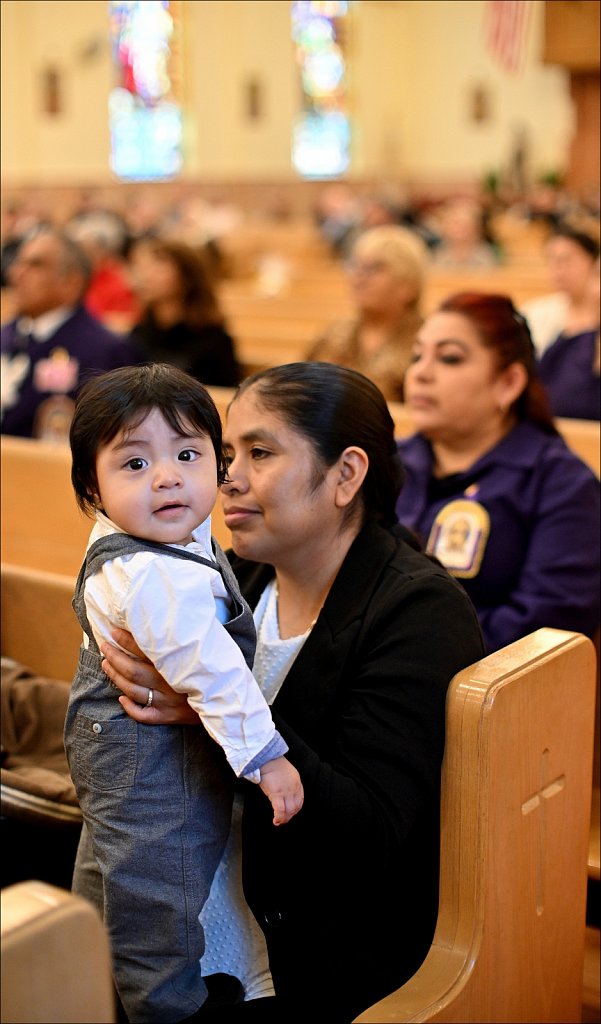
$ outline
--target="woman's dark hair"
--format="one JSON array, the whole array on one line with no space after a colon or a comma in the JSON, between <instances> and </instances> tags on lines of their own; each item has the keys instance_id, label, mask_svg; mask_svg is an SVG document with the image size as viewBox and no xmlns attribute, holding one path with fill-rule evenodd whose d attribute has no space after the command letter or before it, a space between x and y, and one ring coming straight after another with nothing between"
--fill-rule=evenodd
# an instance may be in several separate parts
<instances>
[{"instance_id":1,"label":"woman's dark hair","mask_svg":"<svg viewBox=\"0 0 601 1024\"><path fill-rule=\"evenodd\" d=\"M526 368L528 377L526 386L514 404L512 410L520 420L527 420L536 424L546 432L552 434L557 434L545 389L537 374L535 351L527 321L515 308L510 298L504 295L465 292L452 295L439 305L438 311L456 313L468 319L476 329L484 347L494 351L499 372L514 363L521 363Z\"/></svg>"},{"instance_id":2,"label":"woman's dark hair","mask_svg":"<svg viewBox=\"0 0 601 1024\"><path fill-rule=\"evenodd\" d=\"M146 365L123 367L88 380L79 393L70 430L72 461L71 477L78 505L87 514L93 514L97 491L96 460L100 448L106 446L122 429L133 430L154 409L159 410L170 427L183 437L189 436L189 425L212 441L217 461L217 485L223 484L227 471L222 445L222 425L216 406L205 387L188 374L170 365L153 363Z\"/></svg>"},{"instance_id":3,"label":"woman's dark hair","mask_svg":"<svg viewBox=\"0 0 601 1024\"><path fill-rule=\"evenodd\" d=\"M582 249L586 254L590 256L593 262L598 258L600 251L599 241L592 236L565 223L560 223L553 231L547 241L550 242L557 238L563 238L571 241Z\"/></svg>"},{"instance_id":4,"label":"woman's dark hair","mask_svg":"<svg viewBox=\"0 0 601 1024\"><path fill-rule=\"evenodd\" d=\"M323 362L300 362L278 366L262 371L244 380L239 387L234 400L251 389L264 408L275 413L312 444L318 458L326 468L332 466L347 446L363 448L369 458L369 466L362 488L347 512L349 519L361 507L363 520L378 520L388 525L396 522L395 505L404 480L404 473L394 438L394 423L383 395L373 382L354 370ZM315 485L323 478L321 473Z\"/></svg>"},{"instance_id":5,"label":"woman's dark hair","mask_svg":"<svg viewBox=\"0 0 601 1024\"><path fill-rule=\"evenodd\" d=\"M200 327L209 324L221 324L224 318L220 308L208 261L200 250L180 241L155 237L145 237L137 242L130 251L130 258L136 248L146 249L157 258L171 262L177 270L182 287L182 297L185 323L192 327Z\"/></svg>"}]
</instances>

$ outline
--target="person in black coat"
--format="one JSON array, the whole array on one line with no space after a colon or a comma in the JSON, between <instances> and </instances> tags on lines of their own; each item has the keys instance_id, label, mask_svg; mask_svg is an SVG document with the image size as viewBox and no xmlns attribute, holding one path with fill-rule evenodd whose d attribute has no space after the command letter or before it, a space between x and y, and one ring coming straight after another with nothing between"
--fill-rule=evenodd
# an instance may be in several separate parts
<instances>
[{"instance_id":1,"label":"person in black coat","mask_svg":"<svg viewBox=\"0 0 601 1024\"><path fill-rule=\"evenodd\" d=\"M208 266L201 252L186 244L169 239L147 237L135 243L129 254L133 288L142 307L142 315L131 331L130 340L148 361L170 363L189 373L205 385L230 387L238 384L242 375L237 360L234 341L226 327Z\"/></svg>"},{"instance_id":2,"label":"person in black coat","mask_svg":"<svg viewBox=\"0 0 601 1024\"><path fill-rule=\"evenodd\" d=\"M433 938L438 906L440 772L444 743L446 691L454 673L483 657L484 647L476 615L467 595L441 565L424 555L396 518L394 507L403 478L390 415L381 392L362 374L332 364L297 363L264 371L244 381L229 409L224 438L229 470L222 492L225 520L232 532L234 570L254 613L258 637L254 671L303 780L306 804L293 822L277 830L246 786L241 837L244 895L261 930L241 932L256 965L266 944L274 995L258 998L247 977L242 977L248 1001L224 1010L205 1005L190 1020L324 1021L345 1023L411 977L425 957ZM134 720L146 724L193 721L187 706L150 667L107 645L105 669L123 692L121 703ZM202 969L237 974L226 958L220 962L211 949L220 936L219 914L229 917L236 893L215 879L216 922L208 930ZM133 652L132 640L120 630L114 638ZM155 698L151 708L144 708L150 688Z\"/></svg>"}]
</instances>

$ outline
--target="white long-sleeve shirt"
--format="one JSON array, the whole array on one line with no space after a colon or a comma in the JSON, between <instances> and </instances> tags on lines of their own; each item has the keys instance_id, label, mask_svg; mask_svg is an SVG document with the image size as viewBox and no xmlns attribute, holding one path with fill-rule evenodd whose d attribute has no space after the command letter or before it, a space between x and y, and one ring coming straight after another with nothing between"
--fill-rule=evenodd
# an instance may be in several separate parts
<instances>
[{"instance_id":1,"label":"white long-sleeve shirt","mask_svg":"<svg viewBox=\"0 0 601 1024\"><path fill-rule=\"evenodd\" d=\"M211 737L222 746L233 772L255 782L260 781L259 767L269 760L286 752L287 746L276 730L267 704L238 646L222 625L228 618L229 596L220 572L191 560L165 556L150 550L111 559L104 563L101 570L87 579L84 594L87 616L97 644L108 642L115 645L110 632L117 626L129 631L140 648L175 691L185 693ZM186 549L214 561L211 545L211 522L210 517L193 532L194 541ZM101 537L123 532L102 513L98 513L88 546Z\"/></svg>"}]
</instances>

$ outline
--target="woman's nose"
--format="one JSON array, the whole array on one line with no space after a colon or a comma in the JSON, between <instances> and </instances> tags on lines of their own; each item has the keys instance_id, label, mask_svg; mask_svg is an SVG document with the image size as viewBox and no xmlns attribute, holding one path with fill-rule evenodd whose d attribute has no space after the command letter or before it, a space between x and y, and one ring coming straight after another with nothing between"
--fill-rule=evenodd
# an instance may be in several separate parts
<instances>
[{"instance_id":1,"label":"woman's nose","mask_svg":"<svg viewBox=\"0 0 601 1024\"><path fill-rule=\"evenodd\" d=\"M241 493L248 489L248 482L246 476L242 473L242 468L237 460L232 460L228 466L227 475L226 479L222 485L222 491L229 494L236 492Z\"/></svg>"},{"instance_id":2,"label":"woman's nose","mask_svg":"<svg viewBox=\"0 0 601 1024\"><path fill-rule=\"evenodd\" d=\"M412 363L410 367L411 373L418 379L428 378L431 374L432 366L431 362L425 357L421 356Z\"/></svg>"}]
</instances>

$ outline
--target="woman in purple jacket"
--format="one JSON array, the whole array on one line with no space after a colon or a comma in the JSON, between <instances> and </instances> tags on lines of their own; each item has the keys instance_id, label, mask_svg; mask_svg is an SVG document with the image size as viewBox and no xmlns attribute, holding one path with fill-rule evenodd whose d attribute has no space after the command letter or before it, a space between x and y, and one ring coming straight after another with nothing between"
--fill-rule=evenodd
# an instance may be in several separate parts
<instances>
[{"instance_id":1,"label":"woman in purple jacket","mask_svg":"<svg viewBox=\"0 0 601 1024\"><path fill-rule=\"evenodd\" d=\"M533 349L527 323L505 296L465 293L450 297L428 318L419 333L405 385L405 398L419 432L398 444L408 477L396 507L400 522L414 530L426 546L463 585L476 607L489 652L547 625L593 635L599 623L599 482L592 471L566 446L553 425L543 387L536 376Z\"/></svg>"}]
</instances>

